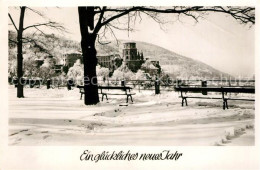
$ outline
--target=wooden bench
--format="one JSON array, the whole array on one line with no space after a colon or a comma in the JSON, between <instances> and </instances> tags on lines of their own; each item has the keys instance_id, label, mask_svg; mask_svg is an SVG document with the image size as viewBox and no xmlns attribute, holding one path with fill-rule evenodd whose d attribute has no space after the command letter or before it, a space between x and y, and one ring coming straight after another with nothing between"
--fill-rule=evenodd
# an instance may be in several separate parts
<instances>
[{"instance_id":1,"label":"wooden bench","mask_svg":"<svg viewBox=\"0 0 260 170\"><path fill-rule=\"evenodd\" d=\"M99 91L100 89L99 94L103 95L102 96L102 102L105 96L108 101L108 99L107 95L126 95L126 103L128 103L129 96L132 102L133 102L132 94L133 95L135 95L135 93L131 93L132 88L127 86L98 86ZM83 94L85 94L84 90L84 86L77 86L77 88L79 88L81 95L80 100L82 99ZM114 93L109 90L122 90L122 93L117 92L116 94L114 91ZM108 90L106 91L103 90Z\"/></svg>"},{"instance_id":2,"label":"wooden bench","mask_svg":"<svg viewBox=\"0 0 260 170\"><path fill-rule=\"evenodd\" d=\"M228 100L236 100L251 101L255 101L254 99L240 98L231 98L225 97L225 94L230 93L255 93L255 87L199 87L181 86L177 86L179 87L175 87L175 91L180 91L181 93L182 102L182 106L184 106L184 101L187 107L188 106L187 99L187 98L191 98L208 99L222 99L223 101L223 110L228 109ZM185 96L184 97L183 92L201 93L210 92L219 92L223 95L220 97L208 97L198 96Z\"/></svg>"}]
</instances>

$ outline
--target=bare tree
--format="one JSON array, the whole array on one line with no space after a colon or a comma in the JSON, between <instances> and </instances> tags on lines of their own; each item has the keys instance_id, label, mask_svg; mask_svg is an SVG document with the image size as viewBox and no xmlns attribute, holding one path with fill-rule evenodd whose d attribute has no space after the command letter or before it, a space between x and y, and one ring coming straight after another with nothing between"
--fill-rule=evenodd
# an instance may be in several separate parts
<instances>
[{"instance_id":1,"label":"bare tree","mask_svg":"<svg viewBox=\"0 0 260 170\"><path fill-rule=\"evenodd\" d=\"M24 27L24 23L25 13L27 10L32 12L36 14L41 17L44 17L44 15L40 12L31 8L23 6L21 7L19 7L20 13L19 22L17 25L14 21L10 13L8 13L9 18L17 33L17 39L15 40L9 39L9 41L10 41L17 44L17 76L18 80L17 89L17 96L18 98L22 98L24 97L22 81L23 73L23 43L30 43L28 42L34 43L37 47L37 40L31 39L32 38L27 38L23 36L24 31L31 29L35 29L35 30L40 32L43 34L45 33L39 28L44 26L47 27L61 31L65 31L65 28L61 25L57 23L52 21L48 21L43 23L38 23ZM19 25L18 27L16 26Z\"/></svg>"},{"instance_id":2,"label":"bare tree","mask_svg":"<svg viewBox=\"0 0 260 170\"><path fill-rule=\"evenodd\" d=\"M203 17L212 12L225 14L232 17L242 24L248 24L251 26L255 24L255 7L223 7L219 6L211 7L194 6L190 7L175 6L171 7L142 7L144 6L122 7L117 8L115 7L96 7L91 6L87 7L78 7L79 19L81 35L81 46L83 54L84 68L84 76L85 104L88 105L96 104L99 102L97 81L96 74L96 68L97 62L95 45L96 41L100 39L101 35L105 36L108 31L116 38L113 29L126 30L131 32L132 28L130 25L133 20L135 21L138 16L142 20L140 13L146 14L159 24L163 24L163 23L159 16L161 14L167 14L175 16L179 19L181 16L193 18L197 23L200 17ZM127 22L120 26L115 23L120 23L119 19L123 17L127 17ZM101 32L99 31L103 28Z\"/></svg>"}]
</instances>

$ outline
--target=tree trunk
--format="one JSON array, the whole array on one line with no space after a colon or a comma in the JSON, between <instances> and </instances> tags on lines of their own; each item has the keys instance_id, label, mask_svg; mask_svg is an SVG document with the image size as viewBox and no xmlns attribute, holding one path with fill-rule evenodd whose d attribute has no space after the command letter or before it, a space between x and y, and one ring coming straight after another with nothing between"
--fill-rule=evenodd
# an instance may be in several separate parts
<instances>
[{"instance_id":1,"label":"tree trunk","mask_svg":"<svg viewBox=\"0 0 260 170\"><path fill-rule=\"evenodd\" d=\"M22 98L24 97L23 90L23 79L22 81L23 73L23 56L22 47L23 29L24 19L25 7L21 7L21 10L19 24L19 28L17 32L18 32L17 39L17 71L18 84L17 87L17 96L18 98Z\"/></svg>"},{"instance_id":2,"label":"tree trunk","mask_svg":"<svg viewBox=\"0 0 260 170\"><path fill-rule=\"evenodd\" d=\"M89 32L89 27L88 29L89 24L94 17L94 14L92 19L91 16L90 18L88 11L87 13L87 8L95 8L93 7L79 7L78 9L79 15L79 19L81 35L81 45L83 58L84 66L84 89L85 93L84 98L85 105L91 105L99 103L98 88L96 72L96 68L97 62L95 45L96 37L98 35Z\"/></svg>"}]
</instances>

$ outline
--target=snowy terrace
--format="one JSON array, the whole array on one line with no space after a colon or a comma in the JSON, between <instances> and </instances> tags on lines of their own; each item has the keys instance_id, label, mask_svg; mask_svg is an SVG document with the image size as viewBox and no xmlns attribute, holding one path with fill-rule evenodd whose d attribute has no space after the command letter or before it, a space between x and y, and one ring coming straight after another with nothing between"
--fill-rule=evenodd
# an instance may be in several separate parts
<instances>
[{"instance_id":1,"label":"snowy terrace","mask_svg":"<svg viewBox=\"0 0 260 170\"><path fill-rule=\"evenodd\" d=\"M65 88L47 90L46 87L38 88L24 88L25 98L20 99L16 98L16 90L13 86L9 86L9 145L112 145L130 145L134 146L141 145L170 145L175 146L179 145L183 146L238 145L254 145L254 121L255 113L254 102L240 101L229 101L229 110L222 110L222 100L214 100L189 99L189 106L185 107L181 107L181 101L177 92L171 91L162 91L160 95L155 95L153 90L140 91L136 89L133 91L137 94L133 96L134 102L124 106L118 106L125 102L125 96L108 96L109 100L105 101L93 106L85 106L80 98L79 89L75 88L69 91ZM242 94L240 95L252 98L255 96L248 94Z\"/></svg>"}]
</instances>

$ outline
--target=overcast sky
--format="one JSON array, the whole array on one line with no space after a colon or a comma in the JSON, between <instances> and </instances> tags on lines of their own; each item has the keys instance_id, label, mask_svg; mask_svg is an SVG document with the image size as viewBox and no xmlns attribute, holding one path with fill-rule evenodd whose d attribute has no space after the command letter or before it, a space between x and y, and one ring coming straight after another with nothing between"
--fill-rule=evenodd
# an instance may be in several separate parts
<instances>
[{"instance_id":1,"label":"overcast sky","mask_svg":"<svg viewBox=\"0 0 260 170\"><path fill-rule=\"evenodd\" d=\"M250 28L247 26L241 25L231 17L221 14L212 13L204 19L200 20L200 22L196 24L190 19L183 18L182 22L177 22L166 24L163 31L159 25L152 20L146 17L143 17L141 22L136 22L135 27L136 31L128 33L125 31L116 31L117 38L120 39L142 41L154 44L160 46L177 53L203 62L219 70L236 76L240 75L245 76L252 76L254 73L254 27ZM64 25L70 33L63 35L66 37L80 42L80 34L77 8L41 8L40 10L49 18L53 20L64 24ZM39 17L28 12L25 21L25 26L39 21ZM13 9L9 11L13 16L16 23L18 19L18 13ZM112 38L109 35L108 38Z\"/></svg>"}]
</instances>

